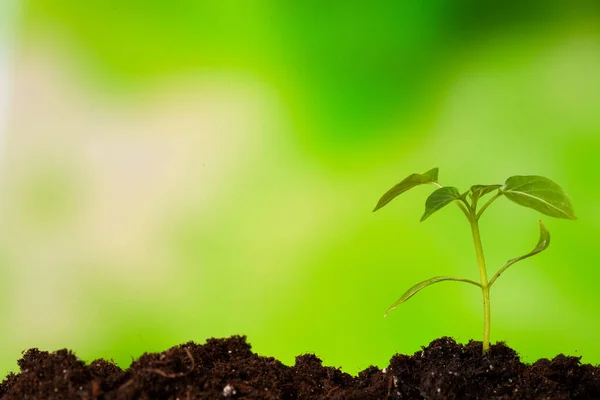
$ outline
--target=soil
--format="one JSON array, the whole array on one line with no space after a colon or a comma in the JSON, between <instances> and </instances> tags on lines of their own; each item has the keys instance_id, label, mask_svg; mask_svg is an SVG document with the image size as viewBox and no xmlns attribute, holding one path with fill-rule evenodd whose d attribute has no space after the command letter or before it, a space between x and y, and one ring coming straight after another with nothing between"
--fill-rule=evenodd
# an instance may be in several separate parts
<instances>
[{"instance_id":1,"label":"soil","mask_svg":"<svg viewBox=\"0 0 600 400\"><path fill-rule=\"evenodd\" d=\"M311 354L297 356L294 366L287 366L273 358L260 356L252 352L245 337L234 336L226 339L209 339L203 346L190 342L172 348L162 353L144 354L125 370L106 360L96 360L87 365L70 351L62 350L51 353L34 349L27 350L18 362L21 373L9 374L0 385L0 399L174 399L328 399L594 399L600 399L600 366L582 365L579 358L560 355L551 360L541 359L531 365L522 364L516 352L502 343L493 345L487 354L481 355L481 342L472 342L462 345L447 337L437 339L412 356L396 355L391 358L389 366L383 369L371 366L354 377L336 368L323 366L319 358Z\"/></svg>"}]
</instances>

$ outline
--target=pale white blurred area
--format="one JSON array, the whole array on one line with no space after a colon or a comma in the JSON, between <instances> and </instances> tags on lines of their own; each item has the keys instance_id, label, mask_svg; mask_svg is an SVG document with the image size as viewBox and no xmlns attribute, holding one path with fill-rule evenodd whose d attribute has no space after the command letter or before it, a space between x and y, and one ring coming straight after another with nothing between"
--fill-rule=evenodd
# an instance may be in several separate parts
<instances>
[{"instance_id":1,"label":"pale white blurred area","mask_svg":"<svg viewBox=\"0 0 600 400\"><path fill-rule=\"evenodd\" d=\"M2 180L3 201L0 210L0 238L3 308L3 319L12 329L0 331L0 340L11 345L0 348L0 358L17 361L21 349L36 347L50 350L65 347L75 349L82 358L113 357L119 360L187 340L241 333L257 335L290 304L300 307L301 291L295 283L310 275L310 259L323 243L355 223L349 219L353 204L339 202L339 190L348 191L342 197L355 196L356 187L342 185L342 178L318 169L288 140L291 122L277 89L252 75L222 69L173 76L135 90L98 85L80 67L82 55L57 38L35 37L20 42L14 57L11 102ZM295 290L297 294L284 304L275 300ZM262 312L266 303L276 312Z\"/></svg>"},{"instance_id":2,"label":"pale white blurred area","mask_svg":"<svg viewBox=\"0 0 600 400\"><path fill-rule=\"evenodd\" d=\"M4 0L0 2L0 169L3 161L2 155L4 151L4 143L6 132L9 103L11 92L10 80L13 67L13 54L15 45L18 14L20 2L17 0Z\"/></svg>"},{"instance_id":3,"label":"pale white blurred area","mask_svg":"<svg viewBox=\"0 0 600 400\"><path fill-rule=\"evenodd\" d=\"M101 329L113 303L89 305L90 289L103 291L107 299L116 295L131 299L129 306L134 307L145 297L166 304L176 295L169 287L181 287L184 274L179 272L159 234L176 211L192 208L199 213L207 213L231 187L232 178L247 170L252 161L264 153L265 138L277 130L277 116L281 114L274 93L251 77L224 72L178 77L135 96L95 96L69 64L67 52L48 51L43 43L32 42L21 47L16 55L12 84L14 88L3 169L5 201L2 210L0 233L7 260L4 298L10 298L11 306L3 309L12 329L2 335L17 348L75 346L84 341L87 329Z\"/></svg>"}]
</instances>

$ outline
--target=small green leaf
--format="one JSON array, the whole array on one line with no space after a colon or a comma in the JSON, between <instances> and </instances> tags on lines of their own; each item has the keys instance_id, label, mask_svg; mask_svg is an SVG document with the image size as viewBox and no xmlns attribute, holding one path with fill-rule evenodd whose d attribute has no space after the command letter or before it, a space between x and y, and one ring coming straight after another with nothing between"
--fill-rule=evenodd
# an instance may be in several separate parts
<instances>
[{"instance_id":1,"label":"small green leaf","mask_svg":"<svg viewBox=\"0 0 600 400\"><path fill-rule=\"evenodd\" d=\"M388 316L386 315L393 310L398 306L406 301L418 292L424 288L435 283L450 280L463 282L470 283L479 287L482 286L478 283L468 279L451 277L445 276L438 276L419 283L413 286L406 291L393 305L389 307L384 316Z\"/></svg>"},{"instance_id":2,"label":"small green leaf","mask_svg":"<svg viewBox=\"0 0 600 400\"><path fill-rule=\"evenodd\" d=\"M461 195L457 188L448 186L440 188L435 191L427 198L425 212L421 218L421 222L428 218L432 214L440 209L456 200L460 199Z\"/></svg>"},{"instance_id":3,"label":"small green leaf","mask_svg":"<svg viewBox=\"0 0 600 400\"><path fill-rule=\"evenodd\" d=\"M422 174L412 174L390 189L381 197L373 211L376 211L384 206L399 195L418 185L437 182L438 176L439 168L434 168Z\"/></svg>"},{"instance_id":4,"label":"small green leaf","mask_svg":"<svg viewBox=\"0 0 600 400\"><path fill-rule=\"evenodd\" d=\"M503 185L496 184L492 184L494 185L475 185L471 186L470 190L474 197L478 199L495 190L500 188Z\"/></svg>"},{"instance_id":5,"label":"small green leaf","mask_svg":"<svg viewBox=\"0 0 600 400\"><path fill-rule=\"evenodd\" d=\"M511 259L492 277L489 282L490 287L500 275L509 267L515 263L522 260L530 257L539 253L549 247L550 241L550 236L549 232L541 220L539 221L540 227L540 237L538 242L535 248L530 252L522 256Z\"/></svg>"},{"instance_id":6,"label":"small green leaf","mask_svg":"<svg viewBox=\"0 0 600 400\"><path fill-rule=\"evenodd\" d=\"M571 201L568 196L559 185L547 178L539 176L514 176L507 179L504 185L500 190L510 200L520 205L534 209L544 214L558 218L564 218L573 220L577 219L575 215Z\"/></svg>"},{"instance_id":7,"label":"small green leaf","mask_svg":"<svg viewBox=\"0 0 600 400\"><path fill-rule=\"evenodd\" d=\"M469 190L468 190L461 194L460 199L465 200L465 201L469 199L472 195L471 191Z\"/></svg>"}]
</instances>

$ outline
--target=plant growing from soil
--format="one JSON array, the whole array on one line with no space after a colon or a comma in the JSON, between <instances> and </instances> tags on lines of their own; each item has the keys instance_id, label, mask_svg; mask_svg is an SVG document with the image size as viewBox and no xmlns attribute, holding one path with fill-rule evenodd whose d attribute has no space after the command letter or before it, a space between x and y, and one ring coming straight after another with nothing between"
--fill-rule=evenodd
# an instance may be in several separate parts
<instances>
[{"instance_id":1,"label":"plant growing from soil","mask_svg":"<svg viewBox=\"0 0 600 400\"><path fill-rule=\"evenodd\" d=\"M471 284L481 288L484 307L484 325L483 352L488 351L490 344L490 289L500 275L509 267L518 262L541 252L549 246L550 234L541 220L539 221L540 231L539 241L532 251L522 256L510 259L489 279L480 235L479 218L497 198L504 197L522 206L532 208L548 216L573 220L576 219L570 199L560 186L549 179L541 176L513 176L508 178L503 185L498 184L486 185L474 185L462 194L457 188L438 184L438 167L421 174L412 174L393 187L382 196L373 211L377 211L399 195L418 185L431 184L438 187L426 200L425 209L421 222L450 203L455 203L466 217L470 225L479 269L480 281L478 282L469 279L446 276L437 276L421 282L408 289L395 303L390 306L385 315L427 286L444 281L457 281ZM480 208L479 203L486 195L496 192Z\"/></svg>"}]
</instances>

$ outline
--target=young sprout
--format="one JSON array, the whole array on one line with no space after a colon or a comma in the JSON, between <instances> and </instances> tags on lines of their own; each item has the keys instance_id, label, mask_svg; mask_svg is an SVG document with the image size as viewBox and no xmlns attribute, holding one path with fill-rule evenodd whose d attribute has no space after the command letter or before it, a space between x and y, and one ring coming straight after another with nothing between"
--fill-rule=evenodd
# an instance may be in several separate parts
<instances>
[{"instance_id":1,"label":"young sprout","mask_svg":"<svg viewBox=\"0 0 600 400\"><path fill-rule=\"evenodd\" d=\"M479 220L486 209L497 199L503 196L519 205L531 208L552 217L576 220L572 204L566 193L555 183L547 178L539 176L513 176L507 179L504 185L497 184L491 185L474 185L462 195L457 188L438 184L438 167L421 174L412 174L396 185L383 195L373 211L377 211L399 195L418 185L427 184L432 184L438 187L426 200L425 211L421 218L422 222L437 211L451 203L455 203L464 214L469 222L474 243L480 278L479 282L468 279L445 276L437 276L419 283L408 289L395 303L390 306L385 315L410 298L422 289L435 283L449 280L469 283L481 288L484 307L484 326L483 349L484 354L489 348L490 340L490 289L500 275L509 267L517 262L539 253L547 248L550 242L549 232L540 219L540 238L535 248L530 252L522 256L511 259L489 279L484 256L479 227ZM480 200L492 192L496 193L479 207Z\"/></svg>"}]
</instances>

